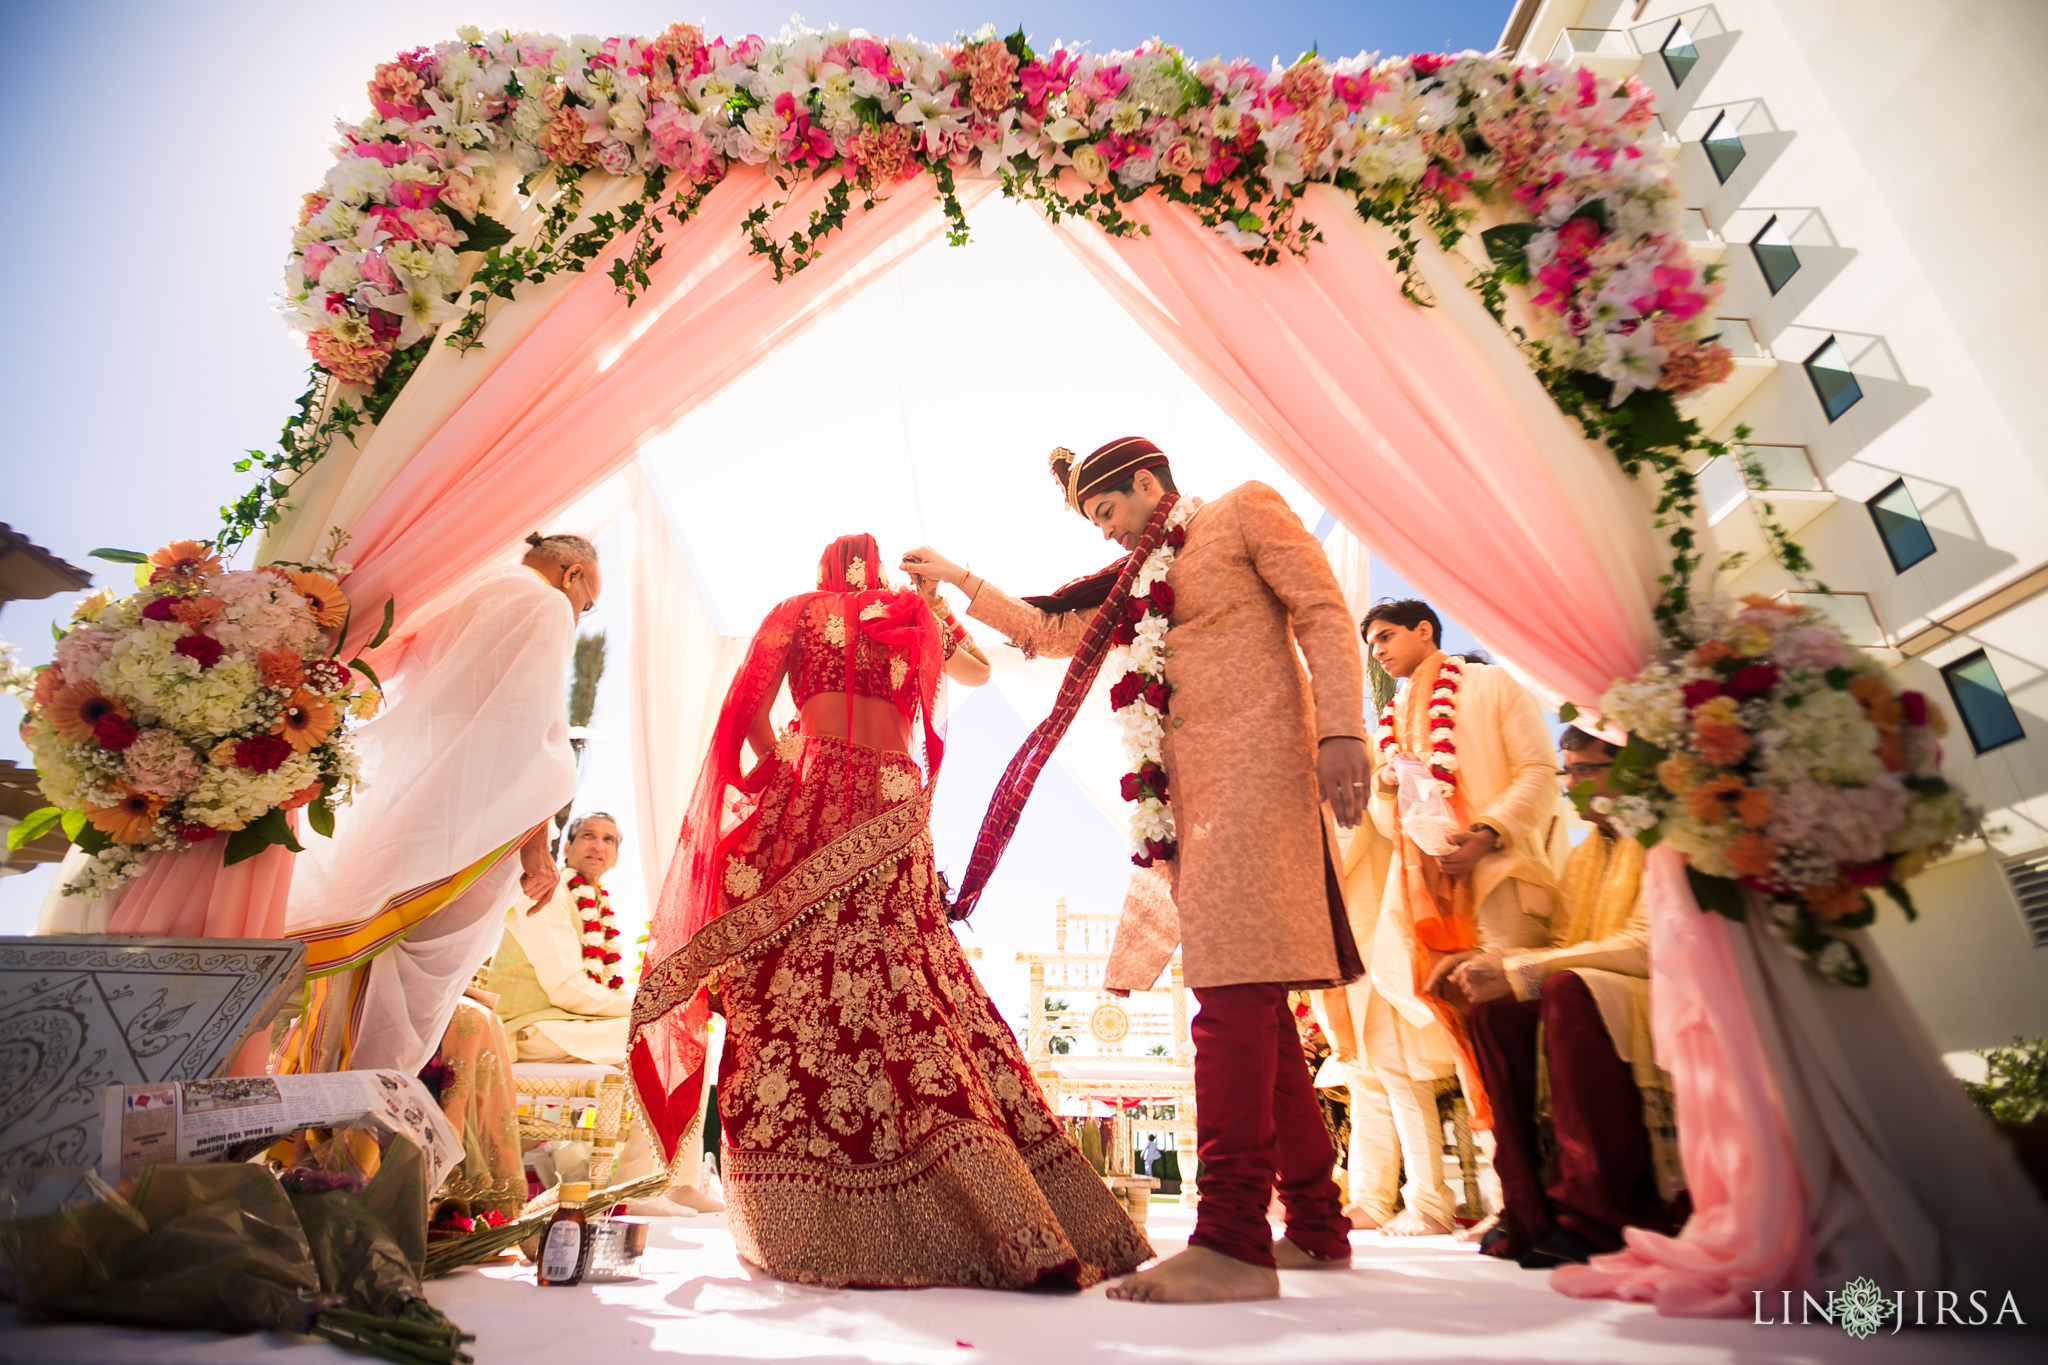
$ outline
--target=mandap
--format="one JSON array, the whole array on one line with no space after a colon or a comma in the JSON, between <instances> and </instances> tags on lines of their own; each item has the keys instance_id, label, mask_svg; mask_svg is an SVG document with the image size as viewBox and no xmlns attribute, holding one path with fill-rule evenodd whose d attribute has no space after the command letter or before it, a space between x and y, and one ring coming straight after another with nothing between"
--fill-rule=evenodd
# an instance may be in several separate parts
<instances>
[{"instance_id":1,"label":"mandap","mask_svg":"<svg viewBox=\"0 0 2048 1365\"><path fill-rule=\"evenodd\" d=\"M943 240L972 254L984 210L1009 200L1011 231L1048 243L1333 518L1553 696L1583 706L1687 644L1699 564L1692 468L1723 450L1688 415L1689 400L1731 369L1714 333L1718 284L1686 252L1668 144L1636 82L1477 54L1301 59L1285 68L1188 59L1169 45L1111 54L1033 49L1021 32L936 45L838 30L726 41L680 23L653 38L576 39L472 30L384 63L293 232L284 293L313 359L313 382L220 541L224 550L260 537L259 559L308 560L332 526L350 532L351 599L400 605L382 660L521 540L606 488L630 505L637 641L630 667L642 864L652 879L674 841L697 752L743 643L721 633L693 583L692 556L636 464L644 448ZM1859 1274L1893 1287L2005 1290L2039 1264L2039 1204L1994 1135L1969 1109L1873 948L1866 990L1821 980L1752 924L1701 912L1678 851L1654 849L1650 876L1656 1045L1674 1078L1694 1218L1676 1239L1634 1232L1627 1250L1554 1275L1564 1293L1644 1299L1673 1314L1749 1314L1753 1292L1835 1288ZM1049 406L1094 363L1084 336L1052 358L1007 350L1008 319L1050 306L1029 294L971 293L909 323L928 344L980 349L1025 401ZM985 431L950 458L1039 462ZM767 427L759 449L834 439ZM344 648L368 644L375 622L359 621Z\"/></svg>"}]
</instances>

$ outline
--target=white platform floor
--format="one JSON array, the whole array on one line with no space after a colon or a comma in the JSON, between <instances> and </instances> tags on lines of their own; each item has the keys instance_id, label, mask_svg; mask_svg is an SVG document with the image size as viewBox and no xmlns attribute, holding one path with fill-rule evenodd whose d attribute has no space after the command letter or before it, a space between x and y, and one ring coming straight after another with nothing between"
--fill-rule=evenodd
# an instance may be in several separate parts
<instances>
[{"instance_id":1,"label":"white platform floor","mask_svg":"<svg viewBox=\"0 0 2048 1365\"><path fill-rule=\"evenodd\" d=\"M480 1365L615 1364L680 1356L708 1363L776 1361L902 1365L1308 1365L1312 1362L1571 1362L1575 1365L1850 1364L2048 1359L2048 1338L2038 1333L1948 1327L1854 1340L1835 1327L1759 1327L1746 1322L1662 1318L1640 1306L1572 1300L1548 1290L1546 1276L1484 1257L1446 1238L1400 1239L1354 1234L1356 1265L1347 1272L1288 1272L1281 1300L1250 1304L1168 1307L1110 1302L1099 1288L1081 1295L1024 1295L970 1290L826 1291L749 1279L738 1264L722 1216L657 1221L639 1280L540 1291L529 1268L512 1263L461 1272L431 1283L431 1299L478 1339L471 1349ZM327 1345L270 1337L138 1332L77 1326L32 1326L0 1307L0 1360L12 1365L117 1361L307 1365L362 1361ZM1184 1244L1191 1216L1169 1204L1153 1210L1154 1247L1167 1254Z\"/></svg>"}]
</instances>

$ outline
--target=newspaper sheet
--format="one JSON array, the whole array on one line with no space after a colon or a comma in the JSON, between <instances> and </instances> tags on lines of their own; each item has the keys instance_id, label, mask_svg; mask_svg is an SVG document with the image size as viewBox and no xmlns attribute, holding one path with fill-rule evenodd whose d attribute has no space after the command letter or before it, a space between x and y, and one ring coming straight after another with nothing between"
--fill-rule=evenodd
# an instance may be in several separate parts
<instances>
[{"instance_id":1,"label":"newspaper sheet","mask_svg":"<svg viewBox=\"0 0 2048 1365\"><path fill-rule=\"evenodd\" d=\"M144 1165L245 1159L284 1136L305 1128L359 1127L408 1137L422 1148L434 1190L463 1156L462 1144L437 1104L418 1079L393 1071L353 1071L318 1074L223 1078L104 1087L102 1094L100 1175L110 1183L136 1176Z\"/></svg>"}]
</instances>

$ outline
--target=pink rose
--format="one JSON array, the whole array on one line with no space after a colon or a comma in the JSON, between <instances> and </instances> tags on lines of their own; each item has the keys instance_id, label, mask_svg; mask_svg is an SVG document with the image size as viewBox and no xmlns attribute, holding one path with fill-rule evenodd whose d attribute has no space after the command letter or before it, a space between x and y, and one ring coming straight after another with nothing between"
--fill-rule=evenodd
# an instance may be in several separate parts
<instances>
[{"instance_id":1,"label":"pink rose","mask_svg":"<svg viewBox=\"0 0 2048 1365\"><path fill-rule=\"evenodd\" d=\"M330 243L317 242L306 245L302 253L302 276L309 281L316 281L337 255L336 249Z\"/></svg>"},{"instance_id":2,"label":"pink rose","mask_svg":"<svg viewBox=\"0 0 2048 1365\"><path fill-rule=\"evenodd\" d=\"M364 254L360 263L360 273L365 284L373 286L381 292L394 293L399 291L399 284L394 271L381 252L373 251Z\"/></svg>"},{"instance_id":3,"label":"pink rose","mask_svg":"<svg viewBox=\"0 0 2048 1365\"><path fill-rule=\"evenodd\" d=\"M630 172L633 161L632 148L621 142L614 140L603 143L598 154L599 165L612 174L622 176Z\"/></svg>"},{"instance_id":4,"label":"pink rose","mask_svg":"<svg viewBox=\"0 0 2048 1365\"><path fill-rule=\"evenodd\" d=\"M1175 177L1187 175L1197 169L1194 151L1187 140L1181 138L1170 145L1161 161L1161 169L1164 174Z\"/></svg>"}]
</instances>

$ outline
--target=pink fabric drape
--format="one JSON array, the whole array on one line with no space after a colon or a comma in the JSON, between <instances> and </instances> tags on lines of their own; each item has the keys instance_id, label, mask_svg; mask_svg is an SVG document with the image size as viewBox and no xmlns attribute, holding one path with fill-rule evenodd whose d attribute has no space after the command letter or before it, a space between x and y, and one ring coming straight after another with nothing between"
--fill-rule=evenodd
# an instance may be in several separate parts
<instances>
[{"instance_id":1,"label":"pink fabric drape","mask_svg":"<svg viewBox=\"0 0 2048 1365\"><path fill-rule=\"evenodd\" d=\"M650 285L630 309L605 272L619 245L592 264L571 292L425 444L352 526L350 597L357 607L351 645L368 638L386 597L396 597L401 617L413 613L509 555L527 532L617 471L642 445L937 234L941 225L929 176L904 182L870 212L853 215L810 267L778 283L765 260L750 254L740 220L763 201L790 200L769 225L786 239L825 201L830 178L779 192L760 168L735 168L683 227L669 227Z\"/></svg>"},{"instance_id":2,"label":"pink fabric drape","mask_svg":"<svg viewBox=\"0 0 2048 1365\"><path fill-rule=\"evenodd\" d=\"M1388 261L1351 222L1332 222L1307 257L1254 266L1185 208L1147 196L1126 210L1149 234L1108 240L1142 292L1090 250L1076 253L1147 329L1263 447L1361 539L1472 630L1562 695L1591 705L1614 679L1634 674L1648 658L1653 633L1638 585L1616 584L1589 541L1597 535L1504 404L1490 401L1491 383L1432 313L1405 300Z\"/></svg>"},{"instance_id":3,"label":"pink fabric drape","mask_svg":"<svg viewBox=\"0 0 2048 1365\"><path fill-rule=\"evenodd\" d=\"M1552 1286L1573 1297L1612 1297L1653 1302L1663 1314L1730 1317L1752 1312L1752 1292L1818 1288L1806 1211L1810 1202L1772 1085L1769 1062L1729 943L1724 920L1701 912L1687 884L1683 856L1667 843L1650 850L1643 879L1655 976L1650 1005L1658 1056L1673 1078L1681 1156L1695 1211L1678 1238L1628 1228L1624 1251L1552 1272Z\"/></svg>"},{"instance_id":4,"label":"pink fabric drape","mask_svg":"<svg viewBox=\"0 0 2048 1365\"><path fill-rule=\"evenodd\" d=\"M223 843L217 839L173 854L155 854L134 881L124 886L105 932L114 936L234 939L276 939L284 937L285 916L293 869L293 855L277 845L231 866L223 866ZM269 1033L261 1028L241 1046L227 1074L258 1077L267 1071Z\"/></svg>"}]
</instances>

